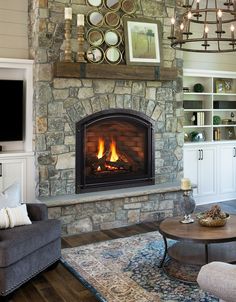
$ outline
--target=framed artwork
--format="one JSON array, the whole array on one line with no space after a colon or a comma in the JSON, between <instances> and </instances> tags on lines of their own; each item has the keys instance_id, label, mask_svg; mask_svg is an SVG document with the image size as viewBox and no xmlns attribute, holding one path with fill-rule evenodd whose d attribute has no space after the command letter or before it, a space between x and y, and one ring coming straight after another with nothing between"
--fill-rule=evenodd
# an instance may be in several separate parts
<instances>
[{"instance_id":1,"label":"framed artwork","mask_svg":"<svg viewBox=\"0 0 236 302\"><path fill-rule=\"evenodd\" d=\"M161 43L160 44L161 27L160 22L142 18L137 18L133 19L128 17L124 17L124 23L125 45L125 53L126 61L127 65L159 65L161 61L160 47Z\"/></svg>"}]
</instances>

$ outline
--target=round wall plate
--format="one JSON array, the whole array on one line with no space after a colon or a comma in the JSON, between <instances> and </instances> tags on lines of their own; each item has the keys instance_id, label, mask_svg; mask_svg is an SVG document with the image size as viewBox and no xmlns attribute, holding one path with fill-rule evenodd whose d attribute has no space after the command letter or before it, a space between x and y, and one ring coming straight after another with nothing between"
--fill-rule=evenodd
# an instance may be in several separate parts
<instances>
[{"instance_id":1,"label":"round wall plate","mask_svg":"<svg viewBox=\"0 0 236 302\"><path fill-rule=\"evenodd\" d=\"M87 20L89 24L95 27L101 27L103 25L104 21L104 17L102 13L98 11L93 11L95 10L91 11L87 14Z\"/></svg>"},{"instance_id":2,"label":"round wall plate","mask_svg":"<svg viewBox=\"0 0 236 302\"><path fill-rule=\"evenodd\" d=\"M102 6L103 4L103 0L88 0L86 1L89 6L92 6L97 8Z\"/></svg>"},{"instance_id":3,"label":"round wall plate","mask_svg":"<svg viewBox=\"0 0 236 302\"><path fill-rule=\"evenodd\" d=\"M107 48L105 52L105 57L106 61L110 64L119 64L122 58L122 55L119 49L113 46L112 46L108 48Z\"/></svg>"},{"instance_id":4,"label":"round wall plate","mask_svg":"<svg viewBox=\"0 0 236 302\"><path fill-rule=\"evenodd\" d=\"M102 62L104 59L104 53L102 49L98 47L90 46L92 47L89 47L86 53L86 56L89 62L98 64Z\"/></svg>"},{"instance_id":5,"label":"round wall plate","mask_svg":"<svg viewBox=\"0 0 236 302\"><path fill-rule=\"evenodd\" d=\"M110 29L112 30L107 30L104 35L104 39L105 43L109 46L118 46L121 42L121 37L118 31L116 30Z\"/></svg>"},{"instance_id":6,"label":"round wall plate","mask_svg":"<svg viewBox=\"0 0 236 302\"><path fill-rule=\"evenodd\" d=\"M94 46L100 46L104 41L104 35L102 31L100 29L96 28L91 28L87 33L87 40L89 43L90 44Z\"/></svg>"},{"instance_id":7,"label":"round wall plate","mask_svg":"<svg viewBox=\"0 0 236 302\"><path fill-rule=\"evenodd\" d=\"M136 5L134 0L123 0L121 4L121 9L127 14L131 14L135 12L136 10Z\"/></svg>"},{"instance_id":8,"label":"round wall plate","mask_svg":"<svg viewBox=\"0 0 236 302\"><path fill-rule=\"evenodd\" d=\"M119 0L105 0L105 7L109 9L109 10L116 11L120 9L121 5L121 1Z\"/></svg>"},{"instance_id":9,"label":"round wall plate","mask_svg":"<svg viewBox=\"0 0 236 302\"><path fill-rule=\"evenodd\" d=\"M111 11L111 12L106 13L105 16L105 22L107 25L108 26L114 28L118 28L120 24L120 16L116 13Z\"/></svg>"}]
</instances>

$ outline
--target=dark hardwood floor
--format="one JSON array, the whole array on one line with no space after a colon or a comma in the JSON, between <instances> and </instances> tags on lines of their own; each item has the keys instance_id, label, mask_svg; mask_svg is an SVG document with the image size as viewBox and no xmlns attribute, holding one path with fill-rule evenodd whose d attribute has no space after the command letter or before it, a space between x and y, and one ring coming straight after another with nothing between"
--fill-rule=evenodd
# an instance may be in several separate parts
<instances>
[{"instance_id":1,"label":"dark hardwood floor","mask_svg":"<svg viewBox=\"0 0 236 302\"><path fill-rule=\"evenodd\" d=\"M10 301L15 302L96 302L97 300L90 291L85 288L69 271L65 269L63 265L59 264L56 268L50 271L44 272L39 275L16 291ZM151 222L149 223L144 223L127 227L84 234L71 236L62 238L62 248L78 246L101 241L131 236L137 234L158 230L159 222ZM219 203L222 209L227 212L232 214L236 214L236 200L224 202ZM204 211L212 206L210 205L202 205L197 207L196 212Z\"/></svg>"}]
</instances>

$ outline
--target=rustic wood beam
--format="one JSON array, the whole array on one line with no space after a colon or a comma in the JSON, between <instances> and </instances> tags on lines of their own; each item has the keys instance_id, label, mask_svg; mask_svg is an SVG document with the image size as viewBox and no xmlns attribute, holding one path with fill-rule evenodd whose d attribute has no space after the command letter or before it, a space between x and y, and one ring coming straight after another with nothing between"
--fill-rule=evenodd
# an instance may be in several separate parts
<instances>
[{"instance_id":1,"label":"rustic wood beam","mask_svg":"<svg viewBox=\"0 0 236 302\"><path fill-rule=\"evenodd\" d=\"M177 68L166 68L158 66L124 65L95 64L87 63L61 62L55 62L54 65L54 76L64 78L73 78L96 79L105 79L128 80L138 80L161 81L171 81L177 79Z\"/></svg>"}]
</instances>

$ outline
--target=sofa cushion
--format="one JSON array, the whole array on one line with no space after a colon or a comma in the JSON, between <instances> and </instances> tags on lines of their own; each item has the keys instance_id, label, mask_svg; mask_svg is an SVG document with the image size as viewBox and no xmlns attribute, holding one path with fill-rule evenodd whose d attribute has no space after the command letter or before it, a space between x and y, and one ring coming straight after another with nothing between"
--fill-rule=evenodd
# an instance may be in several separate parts
<instances>
[{"instance_id":1,"label":"sofa cushion","mask_svg":"<svg viewBox=\"0 0 236 302\"><path fill-rule=\"evenodd\" d=\"M0 193L0 209L8 207L15 207L19 205L20 205L21 201L20 200L21 191L20 193L20 184L16 182L10 186Z\"/></svg>"},{"instance_id":2,"label":"sofa cushion","mask_svg":"<svg viewBox=\"0 0 236 302\"><path fill-rule=\"evenodd\" d=\"M6 208L2 208L4 209L0 209L0 229L5 229L10 227L10 223L8 214Z\"/></svg>"},{"instance_id":3,"label":"sofa cushion","mask_svg":"<svg viewBox=\"0 0 236 302\"><path fill-rule=\"evenodd\" d=\"M12 228L16 226L27 225L28 225L32 223L29 218L28 215L27 211L26 204L25 204L12 208L8 208L6 209L9 219L11 229Z\"/></svg>"},{"instance_id":4,"label":"sofa cushion","mask_svg":"<svg viewBox=\"0 0 236 302\"><path fill-rule=\"evenodd\" d=\"M60 225L60 221L52 219L44 221L38 221L34 222L30 225L19 226L12 229L6 229L0 231L0 267L4 267L8 266L33 252L37 249L46 245L50 242L60 237L61 231Z\"/></svg>"}]
</instances>

